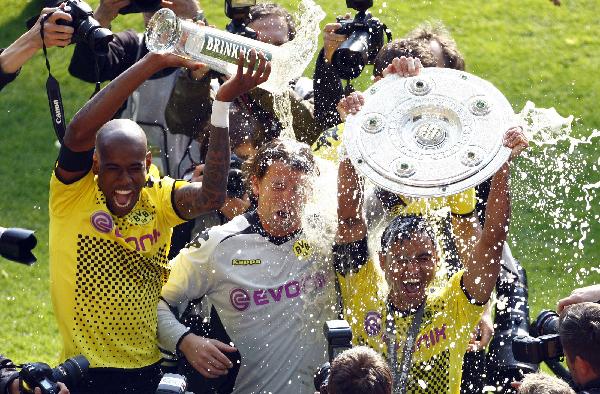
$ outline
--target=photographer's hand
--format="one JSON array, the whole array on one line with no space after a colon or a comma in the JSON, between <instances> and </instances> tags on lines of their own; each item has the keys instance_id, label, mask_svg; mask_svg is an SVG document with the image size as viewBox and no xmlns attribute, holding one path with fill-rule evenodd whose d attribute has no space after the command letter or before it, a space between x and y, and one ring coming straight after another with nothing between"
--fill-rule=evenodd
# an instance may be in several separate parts
<instances>
[{"instance_id":1,"label":"photographer's hand","mask_svg":"<svg viewBox=\"0 0 600 394\"><path fill-rule=\"evenodd\" d=\"M238 60L238 67L236 75L228 79L219 89L216 95L216 100L224 102L232 102L235 98L268 80L271 70L271 64L265 58L262 52L258 54L259 64L255 71L254 69L257 61L257 52L253 49L248 53L249 59L246 72L242 71L245 60L244 52L240 52Z\"/></svg>"},{"instance_id":2,"label":"photographer's hand","mask_svg":"<svg viewBox=\"0 0 600 394\"><path fill-rule=\"evenodd\" d=\"M347 38L347 36L340 34L338 34L335 32L343 26L339 23L330 23L326 24L323 30L324 56L327 63L331 63L333 54L341 45ZM351 19L351 15L349 13L345 15L344 19Z\"/></svg>"},{"instance_id":3,"label":"photographer's hand","mask_svg":"<svg viewBox=\"0 0 600 394\"><path fill-rule=\"evenodd\" d=\"M12 382L12 383L9 389L9 394L20 394L19 385L20 381L17 379ZM58 382L57 385L59 386L60 390L58 394L68 394L70 393L65 384L61 382ZM34 394L42 394L42 392L40 388L36 387L34 390Z\"/></svg>"},{"instance_id":4,"label":"photographer's hand","mask_svg":"<svg viewBox=\"0 0 600 394\"><path fill-rule=\"evenodd\" d=\"M131 0L101 0L100 4L94 13L94 18L99 22L102 27L106 28L110 28L111 23L118 15L120 9L130 5Z\"/></svg>"},{"instance_id":5,"label":"photographer's hand","mask_svg":"<svg viewBox=\"0 0 600 394\"><path fill-rule=\"evenodd\" d=\"M65 46L69 44L74 30L71 26L57 25L58 20L63 19L69 21L73 20L70 15L56 8L44 8L39 18L33 27L20 37L0 54L0 67L4 73L10 74L15 73L38 51L42 48L42 42L40 32L40 21L48 13L54 12L44 24L45 43L47 47L58 46Z\"/></svg>"},{"instance_id":6,"label":"photographer's hand","mask_svg":"<svg viewBox=\"0 0 600 394\"><path fill-rule=\"evenodd\" d=\"M600 302L600 284L576 289L572 291L570 296L559 300L557 307L557 312L560 313L567 307L571 305L583 302Z\"/></svg>"},{"instance_id":7,"label":"photographer's hand","mask_svg":"<svg viewBox=\"0 0 600 394\"><path fill-rule=\"evenodd\" d=\"M237 349L233 347L214 339L210 339L198 336L194 334L189 334L184 337L179 346L179 350L184 354L188 362L203 376L207 378L215 378L227 374L229 369L233 367L233 364L222 352L234 353Z\"/></svg>"}]
</instances>

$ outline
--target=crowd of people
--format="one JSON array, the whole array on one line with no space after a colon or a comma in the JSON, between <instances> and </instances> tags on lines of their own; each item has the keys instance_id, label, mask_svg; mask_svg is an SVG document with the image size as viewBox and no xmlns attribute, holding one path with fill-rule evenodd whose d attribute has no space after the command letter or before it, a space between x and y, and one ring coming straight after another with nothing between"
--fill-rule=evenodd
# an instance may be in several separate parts
<instances>
[{"instance_id":1,"label":"crowd of people","mask_svg":"<svg viewBox=\"0 0 600 394\"><path fill-rule=\"evenodd\" d=\"M85 41L76 43L69 69L72 76L91 83L111 81L82 107L68 125L50 179L50 290L62 343L61 360L82 354L91 362L86 380L79 388L60 385L61 393L154 393L164 371L186 374L190 391L198 393L313 393L314 372L326 361L328 344L320 329L325 321L343 318L351 325L354 347L332 360L329 378L319 389L323 393L481 393L484 382L479 372L494 331L491 297L498 282L518 280L522 268L506 243L511 213L510 182L511 164L529 144L522 127L515 125L504 132L503 145L512 151L509 160L485 183L452 196L429 199L410 198L364 183L341 144L346 116L360 112L365 96L344 85L331 61L334 52L348 37L337 33L341 23L328 23L322 32L324 47L318 55L313 82L293 81L289 87L295 139L281 137L282 125L275 112L272 95L258 86L269 78L271 65L261 52L240 53L236 75L220 76L205 65L173 55L148 52L142 35L134 31L116 32L106 55L97 57ZM600 393L600 285L576 290L558 303L561 344L577 391ZM465 70L465 60L443 25L427 23L382 47L374 61L374 83L391 75L417 77L424 66ZM0 53L0 89L14 80L27 60L43 47L68 46L74 33L69 12L63 6L43 9L36 25ZM305 205L317 191L312 184L325 160L337 166L337 218L335 238L325 247L309 243L305 229ZM291 14L276 3L251 6L247 23L260 41L279 46L295 38L296 28ZM574 392L570 385L541 374L530 374L520 384L520 393ZM181 18L207 24L198 0L161 1ZM0 358L0 393L19 393L19 373L9 359ZM93 16L106 29L130 0L101 0ZM511 382L497 382L500 390L510 390ZM154 13L144 12L146 25Z\"/></svg>"}]
</instances>

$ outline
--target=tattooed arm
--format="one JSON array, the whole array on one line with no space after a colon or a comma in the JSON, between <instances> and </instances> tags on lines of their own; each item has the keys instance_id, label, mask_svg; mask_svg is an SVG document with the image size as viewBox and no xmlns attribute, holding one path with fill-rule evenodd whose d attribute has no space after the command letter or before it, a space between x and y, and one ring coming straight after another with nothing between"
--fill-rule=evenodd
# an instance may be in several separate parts
<instances>
[{"instance_id":1,"label":"tattooed arm","mask_svg":"<svg viewBox=\"0 0 600 394\"><path fill-rule=\"evenodd\" d=\"M211 121L208 150L203 175L203 183L191 183L179 189L175 193L176 208L180 216L187 219L192 219L208 211L220 208L225 200L230 157L229 137L228 132L229 105L235 98L262 83L268 79L271 67L262 54L258 54L259 64L254 72L257 59L256 53L253 49L250 53L250 60L246 72L242 71L245 58L244 54L240 52L237 74L222 85L217 93L213 106Z\"/></svg>"}]
</instances>

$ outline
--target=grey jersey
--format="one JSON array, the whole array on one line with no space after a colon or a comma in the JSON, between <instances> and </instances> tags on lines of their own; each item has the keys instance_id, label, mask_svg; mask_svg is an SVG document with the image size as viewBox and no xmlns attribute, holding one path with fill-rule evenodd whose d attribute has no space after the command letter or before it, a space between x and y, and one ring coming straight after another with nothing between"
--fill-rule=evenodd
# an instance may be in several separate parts
<instances>
[{"instance_id":1,"label":"grey jersey","mask_svg":"<svg viewBox=\"0 0 600 394\"><path fill-rule=\"evenodd\" d=\"M234 393L314 393L313 373L327 358L326 341L322 333L323 322L335 318L335 294L334 277L330 262L321 260L299 233L283 238L274 238L265 233L255 212L235 218L225 225L212 228L174 259L171 276L162 291L162 298L170 306L182 311L190 300L205 296L216 309L227 333L241 354L241 364L235 387ZM159 306L159 341L161 346L172 352L187 328L176 322L167 305L162 302Z\"/></svg>"}]
</instances>

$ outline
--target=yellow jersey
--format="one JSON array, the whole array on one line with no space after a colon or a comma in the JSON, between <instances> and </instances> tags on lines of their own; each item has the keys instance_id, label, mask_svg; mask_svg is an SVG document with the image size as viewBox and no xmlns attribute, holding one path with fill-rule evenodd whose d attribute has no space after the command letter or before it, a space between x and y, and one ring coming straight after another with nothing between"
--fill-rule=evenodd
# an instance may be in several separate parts
<instances>
[{"instance_id":1,"label":"yellow jersey","mask_svg":"<svg viewBox=\"0 0 600 394\"><path fill-rule=\"evenodd\" d=\"M423 317L413 348L412 364L409 375L406 393L441 393L456 394L460 392L463 358L469 342L471 333L479 322L484 306L473 302L462 285L463 269L452 276L443 287L428 289ZM382 272L368 257L366 239L352 244L336 246L335 260L336 272L340 285L344 316L352 328L353 340L356 345L366 345L381 353L388 361L388 343L395 344L397 357L396 367L400 368L405 340L413 320L413 315L404 315L390 308L382 291L385 286L385 279ZM395 337L388 330L388 319L394 319L393 326L396 331Z\"/></svg>"},{"instance_id":2,"label":"yellow jersey","mask_svg":"<svg viewBox=\"0 0 600 394\"><path fill-rule=\"evenodd\" d=\"M476 202L476 193L474 187L457 194L445 197L423 198L414 198L403 196L398 196L401 200L401 204L391 207L391 212L393 216L413 214L423 214L446 207L450 208L451 213L458 215L465 215L470 214L475 210ZM344 131L344 124L341 124L324 131L314 143L312 148L314 155L322 159L336 162L339 161L338 151L341 144Z\"/></svg>"},{"instance_id":3,"label":"yellow jersey","mask_svg":"<svg viewBox=\"0 0 600 394\"><path fill-rule=\"evenodd\" d=\"M179 217L173 206L173 191L184 183L169 178L155 179L151 177L141 192L139 200L130 213L123 217L116 217L107 209L105 196L99 189L95 175L91 171L81 179L71 184L62 183L53 172L51 179L49 204L50 222L49 237L51 294L55 314L63 341L61 360L80 354L87 356L91 367L140 368L159 362L160 358L156 337L157 323L157 306L161 288L168 278L170 268L168 258L172 227L185 221Z\"/></svg>"}]
</instances>

